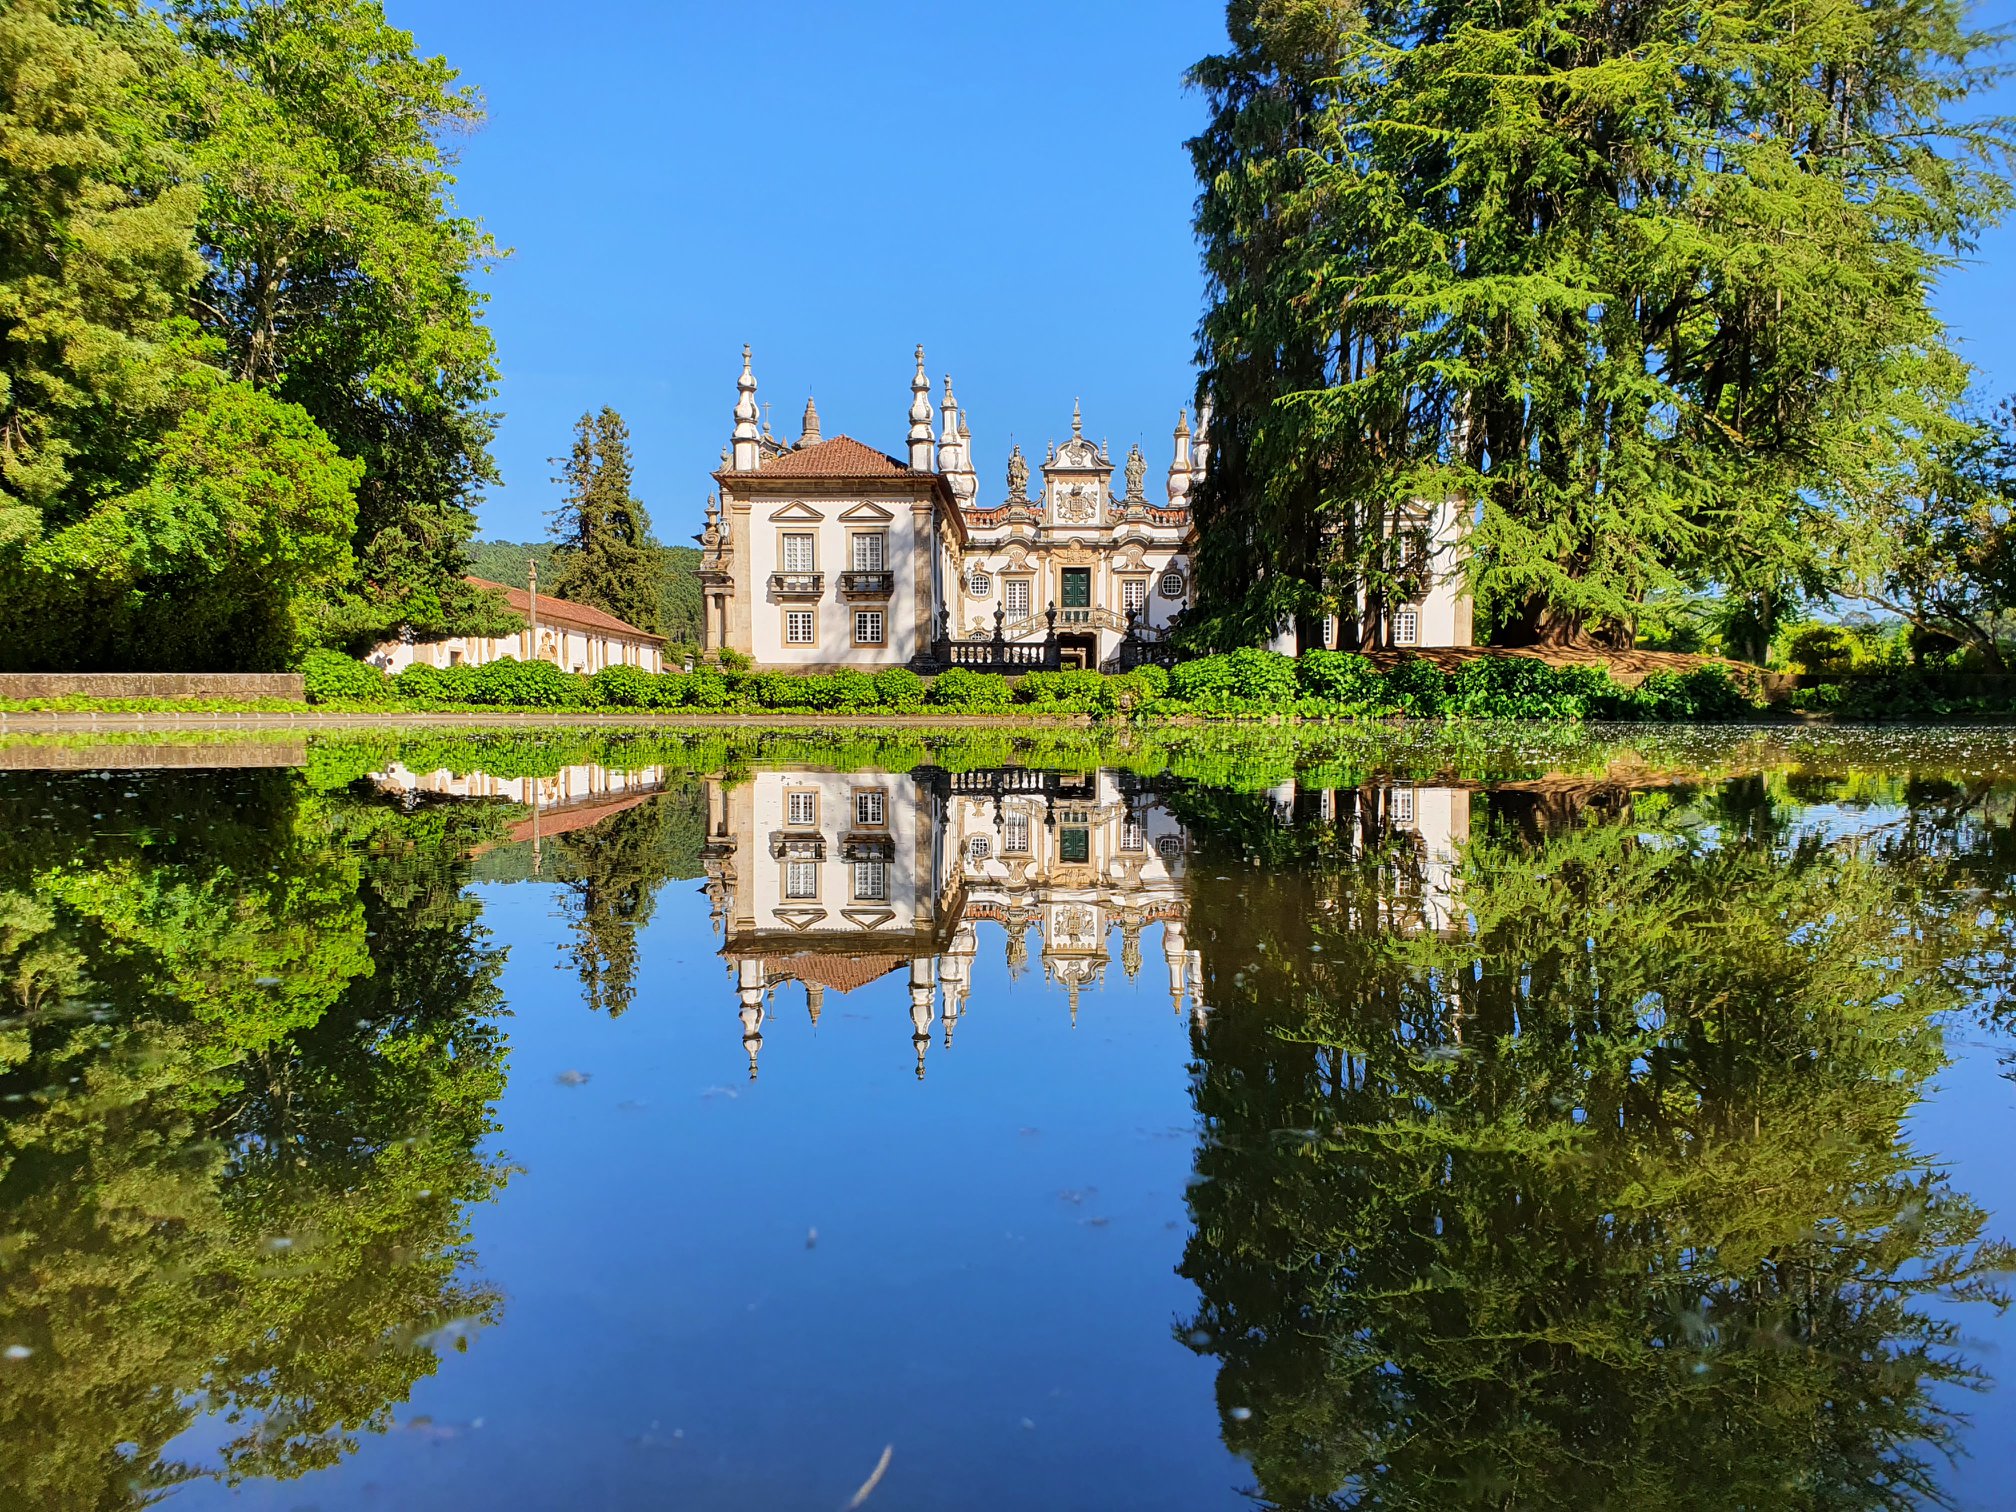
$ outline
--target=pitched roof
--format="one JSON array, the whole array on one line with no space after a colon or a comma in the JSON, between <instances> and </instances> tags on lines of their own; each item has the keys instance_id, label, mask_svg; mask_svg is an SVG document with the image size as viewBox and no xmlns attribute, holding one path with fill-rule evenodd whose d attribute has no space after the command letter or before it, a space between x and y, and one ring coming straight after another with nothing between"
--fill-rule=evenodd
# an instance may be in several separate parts
<instances>
[{"instance_id":1,"label":"pitched roof","mask_svg":"<svg viewBox=\"0 0 2016 1512\"><path fill-rule=\"evenodd\" d=\"M822 985L844 994L866 985L909 963L904 958L882 955L852 956L834 956L808 952L789 956L766 958L768 973L773 981L797 980L810 985Z\"/></svg>"},{"instance_id":2,"label":"pitched roof","mask_svg":"<svg viewBox=\"0 0 2016 1512\"><path fill-rule=\"evenodd\" d=\"M537 615L539 623L620 636L628 639L663 645L664 638L638 628L603 610L541 593L538 600ZM531 610L530 597L526 588L514 587L470 575L465 580L474 586L503 592L511 610L529 617Z\"/></svg>"},{"instance_id":3,"label":"pitched roof","mask_svg":"<svg viewBox=\"0 0 2016 1512\"><path fill-rule=\"evenodd\" d=\"M758 471L758 476L843 477L931 476L849 437L842 435L789 451L778 457L764 461Z\"/></svg>"}]
</instances>

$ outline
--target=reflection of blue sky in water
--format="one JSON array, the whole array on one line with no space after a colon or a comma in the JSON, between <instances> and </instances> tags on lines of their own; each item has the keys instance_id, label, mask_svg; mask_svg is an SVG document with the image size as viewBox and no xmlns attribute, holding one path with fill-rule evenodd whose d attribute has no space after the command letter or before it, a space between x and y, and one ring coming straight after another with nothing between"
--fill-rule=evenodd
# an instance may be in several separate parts
<instances>
[{"instance_id":1,"label":"reflection of blue sky in water","mask_svg":"<svg viewBox=\"0 0 2016 1512\"><path fill-rule=\"evenodd\" d=\"M191 1485L172 1499L184 1506L840 1506L893 1444L871 1507L1237 1507L1254 1473L1223 1447L1216 1360L1185 1347L1172 1332L1197 1312L1197 1290L1175 1272L1192 1232L1194 935L1181 939L1184 868L1197 864L1179 826L1151 803L1131 835L1117 786L1047 793L1023 835L1013 813L938 785L939 834L920 838L895 802L917 802L907 777L769 773L712 797L736 804L733 887L698 877L666 883L641 938L632 1006L618 1018L586 1011L572 963L574 904L547 878L475 884L485 924L503 945L511 1072L492 1146L522 1171L471 1218L478 1275L504 1293L502 1324L475 1334L395 1412L401 1426L301 1484ZM2013 1092L1987 1031L1968 1024L1950 1044L1957 1057L1908 1130L2006 1230L2016 1190L2004 1152ZM822 818L885 782L900 848L842 850L855 823L829 825L816 898L788 898L790 792L817 789ZM1964 1507L1997 1507L2016 1430L2016 1386L1956 1401L1976 1421L1962 1441L1973 1453L1940 1478ZM1095 908L1121 846L1179 906L1139 919L1134 952L1117 924L1058 956L1059 908ZM766 917L803 907L896 914L862 931L907 930L921 953L906 957L878 938L868 968L849 974L823 920L756 929L757 903ZM1099 877L1067 895L1013 891L1008 837L1073 866L1080 822L1093 831L1084 853ZM1795 831L1831 841L1894 824L1901 810L1839 800L1804 810ZM1980 1307L1958 1311L1973 1362L2004 1375L2012 1322ZM1452 835L1453 789L1380 794L1385 816ZM917 961L928 954L935 983L925 1077L916 1075ZM749 960L762 962L759 1076L749 1078ZM852 895L858 857L889 864L882 898ZM509 839L479 859L479 874L528 875ZM1292 808L1303 822L1335 823L1339 799L1304 792ZM1033 918L1023 970L1010 970L1010 922L1025 908ZM176 1448L201 1461L226 1434L202 1422ZM964 1007L944 1044L946 984ZM813 1023L806 983L828 981ZM919 924L918 898L942 913ZM1212 881L1239 875L1219 858Z\"/></svg>"}]
</instances>

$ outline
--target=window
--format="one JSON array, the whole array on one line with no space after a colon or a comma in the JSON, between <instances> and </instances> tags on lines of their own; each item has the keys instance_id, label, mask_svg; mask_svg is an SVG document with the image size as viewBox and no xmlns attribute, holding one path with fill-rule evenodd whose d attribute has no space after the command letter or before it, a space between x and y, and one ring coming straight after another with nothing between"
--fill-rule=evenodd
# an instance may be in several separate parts
<instances>
[{"instance_id":1,"label":"window","mask_svg":"<svg viewBox=\"0 0 2016 1512\"><path fill-rule=\"evenodd\" d=\"M1174 834L1166 834L1157 838L1156 848L1165 861L1173 861L1184 854L1185 846L1182 836Z\"/></svg>"},{"instance_id":2,"label":"window","mask_svg":"<svg viewBox=\"0 0 2016 1512\"><path fill-rule=\"evenodd\" d=\"M853 864L853 896L856 901L886 901L888 895L887 862L877 861L858 861Z\"/></svg>"},{"instance_id":3,"label":"window","mask_svg":"<svg viewBox=\"0 0 2016 1512\"><path fill-rule=\"evenodd\" d=\"M885 793L880 790L859 792L855 796L855 820L857 827L882 827L885 823Z\"/></svg>"},{"instance_id":4,"label":"window","mask_svg":"<svg viewBox=\"0 0 2016 1512\"><path fill-rule=\"evenodd\" d=\"M782 571L789 573L808 573L815 570L815 536L811 533L784 533L781 540Z\"/></svg>"},{"instance_id":5,"label":"window","mask_svg":"<svg viewBox=\"0 0 2016 1512\"><path fill-rule=\"evenodd\" d=\"M818 793L812 791L792 791L787 794L787 823L792 826L817 826Z\"/></svg>"},{"instance_id":6,"label":"window","mask_svg":"<svg viewBox=\"0 0 2016 1512\"><path fill-rule=\"evenodd\" d=\"M1083 863L1089 861L1089 829L1080 827L1068 827L1059 831L1059 859L1066 863Z\"/></svg>"},{"instance_id":7,"label":"window","mask_svg":"<svg viewBox=\"0 0 2016 1512\"><path fill-rule=\"evenodd\" d=\"M1171 570L1164 572L1160 580L1159 589L1161 596L1170 600L1179 600L1183 598L1185 590L1185 579L1180 571Z\"/></svg>"},{"instance_id":8,"label":"window","mask_svg":"<svg viewBox=\"0 0 2016 1512\"><path fill-rule=\"evenodd\" d=\"M971 862L982 862L988 860L992 853L992 841L990 836L976 835L969 838L967 846L968 857Z\"/></svg>"},{"instance_id":9,"label":"window","mask_svg":"<svg viewBox=\"0 0 2016 1512\"><path fill-rule=\"evenodd\" d=\"M1128 852L1139 852L1145 850L1145 831L1140 821L1131 819L1124 822L1122 829L1121 850Z\"/></svg>"},{"instance_id":10,"label":"window","mask_svg":"<svg viewBox=\"0 0 2016 1512\"><path fill-rule=\"evenodd\" d=\"M1145 609L1148 596L1148 581L1144 578L1129 578L1122 581L1122 598L1123 610L1128 613L1139 613Z\"/></svg>"},{"instance_id":11,"label":"window","mask_svg":"<svg viewBox=\"0 0 2016 1512\"><path fill-rule=\"evenodd\" d=\"M1335 616L1326 615L1321 620L1321 645L1326 648L1336 647L1337 637L1337 620Z\"/></svg>"},{"instance_id":12,"label":"window","mask_svg":"<svg viewBox=\"0 0 2016 1512\"><path fill-rule=\"evenodd\" d=\"M817 862L793 860L786 863L785 896L789 899L812 899L817 897Z\"/></svg>"},{"instance_id":13,"label":"window","mask_svg":"<svg viewBox=\"0 0 2016 1512\"><path fill-rule=\"evenodd\" d=\"M1420 638L1419 613L1417 608L1409 606L1400 609L1394 614L1393 625L1394 642L1399 645L1418 645Z\"/></svg>"},{"instance_id":14,"label":"window","mask_svg":"<svg viewBox=\"0 0 2016 1512\"><path fill-rule=\"evenodd\" d=\"M1030 613L1031 599L1031 582L1027 579L1004 579L1005 610L1006 619L1011 622L1028 617Z\"/></svg>"},{"instance_id":15,"label":"window","mask_svg":"<svg viewBox=\"0 0 2016 1512\"><path fill-rule=\"evenodd\" d=\"M991 598L993 590L992 575L983 570L976 570L970 573L968 580L968 592L970 596L982 599Z\"/></svg>"},{"instance_id":16,"label":"window","mask_svg":"<svg viewBox=\"0 0 2016 1512\"><path fill-rule=\"evenodd\" d=\"M884 641L884 615L882 611L860 610L855 612L853 641L857 645L881 645Z\"/></svg>"},{"instance_id":17,"label":"window","mask_svg":"<svg viewBox=\"0 0 2016 1512\"><path fill-rule=\"evenodd\" d=\"M810 645L815 643L815 613L809 610L791 610L786 612L786 643L790 645Z\"/></svg>"},{"instance_id":18,"label":"window","mask_svg":"<svg viewBox=\"0 0 2016 1512\"><path fill-rule=\"evenodd\" d=\"M852 570L863 572L878 572L884 569L886 557L886 532L857 532L852 537Z\"/></svg>"},{"instance_id":19,"label":"window","mask_svg":"<svg viewBox=\"0 0 2016 1512\"><path fill-rule=\"evenodd\" d=\"M1412 826L1415 818L1415 795L1413 787L1397 787L1391 790L1390 801L1391 818L1394 824L1399 825Z\"/></svg>"},{"instance_id":20,"label":"window","mask_svg":"<svg viewBox=\"0 0 2016 1512\"><path fill-rule=\"evenodd\" d=\"M1030 832L1030 821L1026 814L1010 813L1004 819L1004 854L1027 854L1029 850Z\"/></svg>"}]
</instances>

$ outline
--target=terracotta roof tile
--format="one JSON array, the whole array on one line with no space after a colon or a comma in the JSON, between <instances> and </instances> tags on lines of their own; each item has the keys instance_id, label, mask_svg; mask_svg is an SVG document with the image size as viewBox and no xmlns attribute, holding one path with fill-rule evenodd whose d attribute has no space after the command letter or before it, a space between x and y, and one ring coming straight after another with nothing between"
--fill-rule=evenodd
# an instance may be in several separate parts
<instances>
[{"instance_id":1,"label":"terracotta roof tile","mask_svg":"<svg viewBox=\"0 0 2016 1512\"><path fill-rule=\"evenodd\" d=\"M847 436L841 435L782 455L762 463L757 476L843 477L930 476Z\"/></svg>"},{"instance_id":2,"label":"terracotta roof tile","mask_svg":"<svg viewBox=\"0 0 2016 1512\"><path fill-rule=\"evenodd\" d=\"M569 628L613 634L650 643L663 644L664 638L642 630L600 609L551 596L542 592L539 596L538 618L541 625L557 625ZM529 591L522 587L513 587L470 575L465 580L474 586L503 592L511 609L522 615L530 615Z\"/></svg>"},{"instance_id":3,"label":"terracotta roof tile","mask_svg":"<svg viewBox=\"0 0 2016 1512\"><path fill-rule=\"evenodd\" d=\"M852 992L909 963L903 958L880 955L858 956L835 956L809 952L783 957L769 957L765 963L772 981L798 980L809 985L821 985L842 993Z\"/></svg>"}]
</instances>

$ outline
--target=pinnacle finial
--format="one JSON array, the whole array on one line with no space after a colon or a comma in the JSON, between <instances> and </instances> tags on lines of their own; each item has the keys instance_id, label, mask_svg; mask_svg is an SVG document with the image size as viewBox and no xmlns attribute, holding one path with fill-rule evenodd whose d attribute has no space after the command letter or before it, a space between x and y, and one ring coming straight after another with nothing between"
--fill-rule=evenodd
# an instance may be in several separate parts
<instances>
[{"instance_id":1,"label":"pinnacle finial","mask_svg":"<svg viewBox=\"0 0 2016 1512\"><path fill-rule=\"evenodd\" d=\"M1074 407L1072 424L1074 440L1082 438L1082 421L1080 400L1074 398Z\"/></svg>"},{"instance_id":2,"label":"pinnacle finial","mask_svg":"<svg viewBox=\"0 0 2016 1512\"><path fill-rule=\"evenodd\" d=\"M1179 417L1175 432L1179 436L1187 436L1191 433L1188 420L1187 406L1179 408Z\"/></svg>"},{"instance_id":3,"label":"pinnacle finial","mask_svg":"<svg viewBox=\"0 0 2016 1512\"><path fill-rule=\"evenodd\" d=\"M819 443L821 439L820 420L813 397L809 396L805 407L798 446L803 447Z\"/></svg>"}]
</instances>

